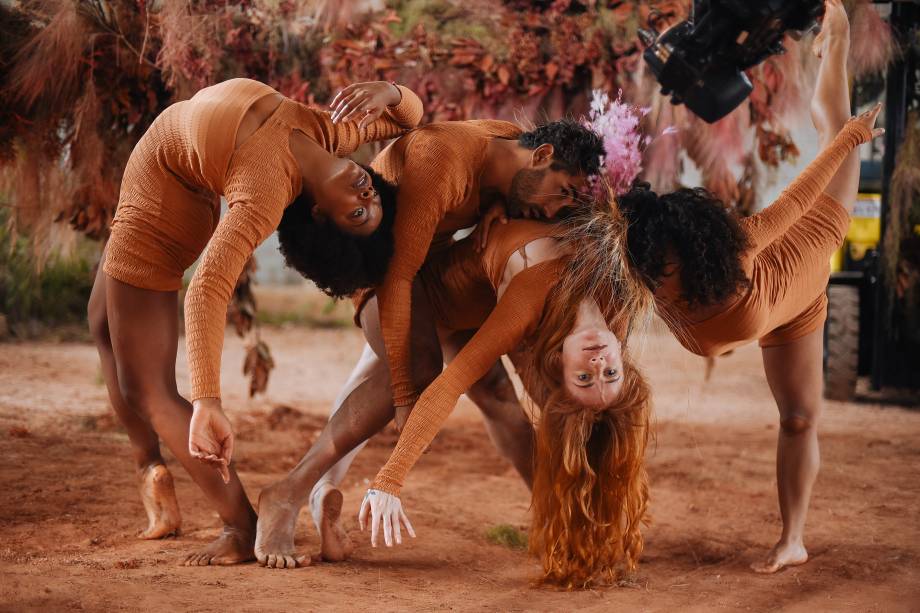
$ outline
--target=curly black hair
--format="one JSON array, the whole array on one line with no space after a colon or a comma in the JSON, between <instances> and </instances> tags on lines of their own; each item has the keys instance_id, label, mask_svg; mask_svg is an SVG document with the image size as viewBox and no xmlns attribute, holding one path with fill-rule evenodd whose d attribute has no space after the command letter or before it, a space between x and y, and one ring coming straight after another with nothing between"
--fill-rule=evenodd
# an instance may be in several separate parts
<instances>
[{"instance_id":1,"label":"curly black hair","mask_svg":"<svg viewBox=\"0 0 920 613\"><path fill-rule=\"evenodd\" d=\"M364 166L370 175L375 189L380 196L383 214L380 224L372 234L366 237L352 236L341 231L331 222L317 222L312 215L313 199L303 193L286 208L278 228L279 250L284 257L286 264L314 282L323 292L334 298L346 297L361 289L376 286L382 282L394 249L392 229L395 216L397 188L371 169Z\"/></svg>"},{"instance_id":2,"label":"curly black hair","mask_svg":"<svg viewBox=\"0 0 920 613\"><path fill-rule=\"evenodd\" d=\"M520 135L518 143L525 148L534 149L546 143L553 145L553 169L561 169L573 175L582 173L589 176L598 174L600 169L600 161L604 153L603 141L598 134L572 119L562 119L545 124Z\"/></svg>"},{"instance_id":3,"label":"curly black hair","mask_svg":"<svg viewBox=\"0 0 920 613\"><path fill-rule=\"evenodd\" d=\"M627 238L628 258L650 287L655 290L664 274L668 257L677 257L680 263L680 277L683 293L682 297L691 307L715 305L726 300L751 283L743 271L741 258L749 246L749 241L736 216L728 211L723 203L703 188L683 188L660 196L650 189L649 184L636 182L630 191L617 198L617 204L628 223Z\"/></svg>"}]
</instances>

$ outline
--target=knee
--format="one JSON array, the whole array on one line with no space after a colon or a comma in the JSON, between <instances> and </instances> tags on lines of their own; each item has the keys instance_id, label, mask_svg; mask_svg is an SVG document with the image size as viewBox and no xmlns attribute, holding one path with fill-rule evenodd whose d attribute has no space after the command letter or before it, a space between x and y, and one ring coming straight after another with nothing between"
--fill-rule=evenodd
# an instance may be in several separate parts
<instances>
[{"instance_id":1,"label":"knee","mask_svg":"<svg viewBox=\"0 0 920 613\"><path fill-rule=\"evenodd\" d=\"M780 426L783 433L789 435L799 435L807 432L813 429L816 424L816 419L810 415L798 414L789 414L781 418L780 422Z\"/></svg>"},{"instance_id":2,"label":"knee","mask_svg":"<svg viewBox=\"0 0 920 613\"><path fill-rule=\"evenodd\" d=\"M152 410L156 403L153 396L144 384L141 377L126 372L122 369L119 369L117 378L120 394L126 405L134 412L149 422L153 418Z\"/></svg>"},{"instance_id":3,"label":"knee","mask_svg":"<svg viewBox=\"0 0 920 613\"><path fill-rule=\"evenodd\" d=\"M500 360L495 363L483 377L474 384L470 391L471 395L479 399L493 399L502 402L509 402L516 401L517 397L513 386L501 361Z\"/></svg>"}]
</instances>

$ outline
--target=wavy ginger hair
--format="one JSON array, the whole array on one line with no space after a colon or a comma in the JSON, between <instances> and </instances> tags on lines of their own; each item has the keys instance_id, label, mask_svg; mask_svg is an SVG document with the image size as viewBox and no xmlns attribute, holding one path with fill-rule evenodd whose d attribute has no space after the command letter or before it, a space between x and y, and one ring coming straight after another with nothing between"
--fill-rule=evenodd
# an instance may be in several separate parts
<instances>
[{"instance_id":1,"label":"wavy ginger hair","mask_svg":"<svg viewBox=\"0 0 920 613\"><path fill-rule=\"evenodd\" d=\"M541 582L557 584L568 589L583 588L596 581L613 581L620 567L633 570L644 547L640 528L647 510L648 486L644 457L649 437L650 389L639 371L624 352L623 359L623 386L617 398L603 409L583 406L569 396L563 385L561 351L563 341L574 327L579 301L594 298L624 345L630 330L649 318L653 301L648 288L629 267L624 254L626 224L615 207L595 207L580 218L572 220L564 241L569 253L577 254L568 260L566 273L550 294L540 322L529 342L528 361L522 373L529 392L542 408L537 421L535 471L532 498L532 520L529 549L541 559L543 570Z\"/></svg>"}]
</instances>

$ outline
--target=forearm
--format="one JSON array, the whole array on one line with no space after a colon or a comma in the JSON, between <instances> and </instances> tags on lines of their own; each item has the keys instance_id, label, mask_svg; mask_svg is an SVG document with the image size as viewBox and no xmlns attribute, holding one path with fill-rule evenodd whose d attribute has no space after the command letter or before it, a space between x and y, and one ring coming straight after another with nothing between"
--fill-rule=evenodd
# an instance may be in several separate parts
<instances>
[{"instance_id":1,"label":"forearm","mask_svg":"<svg viewBox=\"0 0 920 613\"><path fill-rule=\"evenodd\" d=\"M871 137L871 131L854 121L849 121L834 139L782 193L777 200L762 212L743 220L743 224L752 244L753 253L757 252L784 234L812 205L838 171L841 165L860 143L868 141Z\"/></svg>"},{"instance_id":2,"label":"forearm","mask_svg":"<svg viewBox=\"0 0 920 613\"><path fill-rule=\"evenodd\" d=\"M378 303L380 312L381 330L386 350L388 366L390 373L394 406L400 407L412 405L417 400L417 391L413 383L411 369L411 280L397 278L384 284L378 292Z\"/></svg>"}]
</instances>

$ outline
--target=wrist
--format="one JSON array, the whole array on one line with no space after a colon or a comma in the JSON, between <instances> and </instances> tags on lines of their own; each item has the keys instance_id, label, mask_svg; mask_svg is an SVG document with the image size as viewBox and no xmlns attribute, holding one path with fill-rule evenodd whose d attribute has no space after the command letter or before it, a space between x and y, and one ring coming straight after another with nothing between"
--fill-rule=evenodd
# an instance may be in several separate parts
<instances>
[{"instance_id":1,"label":"wrist","mask_svg":"<svg viewBox=\"0 0 920 613\"><path fill-rule=\"evenodd\" d=\"M194 400L192 404L194 413L200 410L206 410L211 409L222 410L221 402L220 398L212 397L207 397Z\"/></svg>"},{"instance_id":2,"label":"wrist","mask_svg":"<svg viewBox=\"0 0 920 613\"><path fill-rule=\"evenodd\" d=\"M388 84L390 87L391 96L388 106L397 106L402 100L402 93L400 89L395 82L390 81Z\"/></svg>"}]
</instances>

